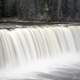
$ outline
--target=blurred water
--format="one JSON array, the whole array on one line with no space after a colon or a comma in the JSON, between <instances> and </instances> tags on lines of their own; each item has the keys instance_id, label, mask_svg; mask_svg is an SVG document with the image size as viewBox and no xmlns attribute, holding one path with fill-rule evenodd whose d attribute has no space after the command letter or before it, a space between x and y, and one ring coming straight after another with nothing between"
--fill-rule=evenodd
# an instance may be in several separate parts
<instances>
[{"instance_id":1,"label":"blurred water","mask_svg":"<svg viewBox=\"0 0 80 80\"><path fill-rule=\"evenodd\" d=\"M16 79L20 80L21 79L34 80L69 80L68 78L70 78L70 80L79 80L77 77L73 79L73 76L71 77L68 75L74 75L75 71L76 68L78 72L80 69L79 70L80 65L78 65L80 62L79 55L80 57L80 29L78 26L77 28L71 27L67 27L67 28L62 26L60 27L46 26L42 27L36 26L34 27L21 28L17 28L13 30L11 30L1 29L0 32L0 79L3 80L7 79L12 80ZM72 73L69 73L69 71L72 72ZM70 71L71 70L73 71Z\"/></svg>"}]
</instances>

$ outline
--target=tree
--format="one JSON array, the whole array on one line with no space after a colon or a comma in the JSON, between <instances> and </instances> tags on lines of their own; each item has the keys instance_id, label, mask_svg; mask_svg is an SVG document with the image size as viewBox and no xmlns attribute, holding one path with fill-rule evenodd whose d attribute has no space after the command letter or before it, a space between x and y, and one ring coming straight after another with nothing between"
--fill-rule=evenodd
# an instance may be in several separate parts
<instances>
[{"instance_id":1,"label":"tree","mask_svg":"<svg viewBox=\"0 0 80 80\"><path fill-rule=\"evenodd\" d=\"M3 17L3 13L4 7L3 9L4 3L3 5L3 0L0 0L0 18Z\"/></svg>"},{"instance_id":2,"label":"tree","mask_svg":"<svg viewBox=\"0 0 80 80\"><path fill-rule=\"evenodd\" d=\"M75 18L80 20L80 0L75 0L74 4L75 6Z\"/></svg>"},{"instance_id":3,"label":"tree","mask_svg":"<svg viewBox=\"0 0 80 80\"><path fill-rule=\"evenodd\" d=\"M48 12L48 16L49 16L53 19L51 20L56 20L58 16L57 17L58 11L58 0L48 0L47 4L48 2L48 10L49 8Z\"/></svg>"},{"instance_id":4,"label":"tree","mask_svg":"<svg viewBox=\"0 0 80 80\"><path fill-rule=\"evenodd\" d=\"M5 0L4 3L4 16L7 17L11 17L16 16L16 0Z\"/></svg>"},{"instance_id":5,"label":"tree","mask_svg":"<svg viewBox=\"0 0 80 80\"><path fill-rule=\"evenodd\" d=\"M57 15L58 19L62 17L62 8L61 10L62 6L62 0L58 0L58 5L57 9L58 7L57 11Z\"/></svg>"},{"instance_id":6,"label":"tree","mask_svg":"<svg viewBox=\"0 0 80 80\"><path fill-rule=\"evenodd\" d=\"M35 15L35 9L34 0L17 0L17 16L24 19L30 19L34 17Z\"/></svg>"}]
</instances>

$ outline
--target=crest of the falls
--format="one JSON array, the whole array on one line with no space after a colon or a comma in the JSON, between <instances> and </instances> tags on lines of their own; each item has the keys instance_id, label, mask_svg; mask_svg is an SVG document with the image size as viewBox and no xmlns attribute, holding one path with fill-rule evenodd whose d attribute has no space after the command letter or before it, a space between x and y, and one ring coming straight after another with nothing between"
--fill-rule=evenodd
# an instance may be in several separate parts
<instances>
[{"instance_id":1,"label":"crest of the falls","mask_svg":"<svg viewBox=\"0 0 80 80\"><path fill-rule=\"evenodd\" d=\"M29 63L32 62L30 63L34 62L33 63L38 61L39 60L51 58L52 59L57 56L59 56L65 54L75 53L80 51L80 30L77 28L73 29L75 28L67 27L69 28L63 27L49 27L51 26L44 27L40 27L36 26L36 27L18 28L14 29L15 30L11 30L1 29L0 32L0 66L3 67L8 67L17 65L18 66L25 66Z\"/></svg>"}]
</instances>

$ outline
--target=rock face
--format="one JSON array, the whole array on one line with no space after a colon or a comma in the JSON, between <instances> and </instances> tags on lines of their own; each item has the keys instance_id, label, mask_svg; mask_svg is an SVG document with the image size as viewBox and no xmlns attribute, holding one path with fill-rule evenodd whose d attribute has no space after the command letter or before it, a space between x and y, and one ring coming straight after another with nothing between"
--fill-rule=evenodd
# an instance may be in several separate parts
<instances>
[{"instance_id":1,"label":"rock face","mask_svg":"<svg viewBox=\"0 0 80 80\"><path fill-rule=\"evenodd\" d=\"M0 0L0 17L16 17L20 19L25 19L27 20L31 19L29 20L33 19L31 20L35 19L42 20L42 19L46 20L46 19L50 20L50 18L53 22L53 20L57 21L55 20L60 20L64 21L65 20L69 21L76 20L80 20L80 0Z\"/></svg>"}]
</instances>

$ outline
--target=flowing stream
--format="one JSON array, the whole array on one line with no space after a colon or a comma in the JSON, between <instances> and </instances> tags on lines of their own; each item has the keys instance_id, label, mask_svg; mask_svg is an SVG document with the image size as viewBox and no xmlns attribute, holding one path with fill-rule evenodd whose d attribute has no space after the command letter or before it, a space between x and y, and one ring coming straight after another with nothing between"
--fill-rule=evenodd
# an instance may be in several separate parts
<instances>
[{"instance_id":1,"label":"flowing stream","mask_svg":"<svg viewBox=\"0 0 80 80\"><path fill-rule=\"evenodd\" d=\"M80 29L78 26L77 28L73 27L63 27L45 26L42 27L36 26L33 27L19 28L12 29L14 30L1 29L0 32L0 77L3 78L4 78L4 76L8 78L9 77L22 76L22 73L36 72L38 71L43 72L45 71L46 73L46 66L53 66L49 63L54 63L53 67L57 67L54 65L57 63L60 65L66 63L66 64L68 63L69 64L71 60L71 63L77 61L79 61L79 55L78 56L75 54L79 54L80 51ZM76 56L71 56L74 55ZM74 57L77 56L76 58ZM61 57L60 59L58 58Z\"/></svg>"}]
</instances>

